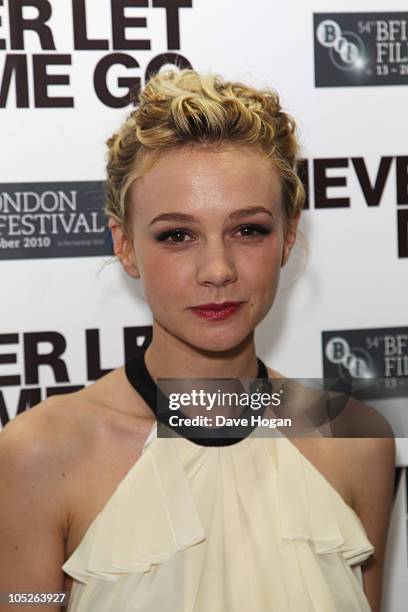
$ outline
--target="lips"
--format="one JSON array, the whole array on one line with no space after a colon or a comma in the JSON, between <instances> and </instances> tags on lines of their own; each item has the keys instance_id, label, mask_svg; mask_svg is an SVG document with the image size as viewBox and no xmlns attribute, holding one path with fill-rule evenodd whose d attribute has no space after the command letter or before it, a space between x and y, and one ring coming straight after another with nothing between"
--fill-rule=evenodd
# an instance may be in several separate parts
<instances>
[{"instance_id":1,"label":"lips","mask_svg":"<svg viewBox=\"0 0 408 612\"><path fill-rule=\"evenodd\" d=\"M237 306L243 302L233 302L229 301L231 302L216 303L212 303L204 304L198 306L192 307L195 309L203 310L207 311L211 310L212 311L220 311L232 306Z\"/></svg>"},{"instance_id":2,"label":"lips","mask_svg":"<svg viewBox=\"0 0 408 612\"><path fill-rule=\"evenodd\" d=\"M221 320L225 319L233 315L239 309L243 302L226 302L222 303L214 303L199 305L201 306L192 307L192 311L198 316L206 319L214 321Z\"/></svg>"}]
</instances>

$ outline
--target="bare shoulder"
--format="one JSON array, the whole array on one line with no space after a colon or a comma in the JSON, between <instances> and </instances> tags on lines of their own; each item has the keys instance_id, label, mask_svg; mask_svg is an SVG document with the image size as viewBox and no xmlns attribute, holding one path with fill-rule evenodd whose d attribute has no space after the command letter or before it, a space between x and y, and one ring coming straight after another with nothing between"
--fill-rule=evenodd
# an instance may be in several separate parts
<instances>
[{"instance_id":1,"label":"bare shoulder","mask_svg":"<svg viewBox=\"0 0 408 612\"><path fill-rule=\"evenodd\" d=\"M350 471L350 478L352 478L355 495L355 507L358 514L363 515L370 511L371 507L380 506L376 502L381 499L381 506L385 509L391 502L393 495L396 460L396 448L395 439L390 437L382 438L350 438L344 440L345 449L347 453L349 465L353 467Z\"/></svg>"},{"instance_id":2,"label":"bare shoulder","mask_svg":"<svg viewBox=\"0 0 408 612\"><path fill-rule=\"evenodd\" d=\"M55 435L59 432L64 434L72 429L103 426L107 420L121 414L130 414L134 416L145 416L152 412L147 409L140 397L129 383L123 366L111 371L79 391L51 396L30 409L20 414L9 423L4 430L11 427L14 431L33 428L38 428L45 434Z\"/></svg>"},{"instance_id":3,"label":"bare shoulder","mask_svg":"<svg viewBox=\"0 0 408 612\"><path fill-rule=\"evenodd\" d=\"M0 434L0 459L3 477L12 487L20 487L22 492L30 491L33 496L37 493L45 499L44 493L51 491L56 510L59 506L63 515L64 499L67 489L66 472L75 462L79 461L87 442L92 439L92 432L95 426L95 420L86 416L86 412L83 408L83 400L80 392L50 397L32 408L18 415L7 424ZM32 487L26 488L30 482Z\"/></svg>"},{"instance_id":4,"label":"bare shoulder","mask_svg":"<svg viewBox=\"0 0 408 612\"><path fill-rule=\"evenodd\" d=\"M125 375L124 366L113 370L85 388L72 393L56 395L48 398L11 420L0 434L0 454L14 470L22 470L32 474L35 470L50 477L61 473L66 474L66 467L71 468L71 473L78 467L77 472L83 472L84 459L91 465L95 458L105 454L107 446L118 449L129 443L132 448L140 446L143 442L153 417L151 410L129 383Z\"/></svg>"},{"instance_id":5,"label":"bare shoulder","mask_svg":"<svg viewBox=\"0 0 408 612\"><path fill-rule=\"evenodd\" d=\"M0 434L0 439L2 446L15 447L21 450L25 449L33 457L42 452L46 447L55 451L67 452L81 441L81 432L88 426L94 427L97 422L95 418L95 406L87 394L82 390L71 393L52 396L42 401L33 407L18 415L8 423Z\"/></svg>"},{"instance_id":6,"label":"bare shoulder","mask_svg":"<svg viewBox=\"0 0 408 612\"><path fill-rule=\"evenodd\" d=\"M116 426L120 427L122 420L118 418L123 404L121 400L123 393L121 389L123 382L120 372L114 371L87 387L76 392L51 396L30 409L18 415L8 423L0 433L0 455L3 468L7 464L14 473L16 469L32 475L35 470L50 477L68 463L80 461L83 451L88 449Z\"/></svg>"},{"instance_id":7,"label":"bare shoulder","mask_svg":"<svg viewBox=\"0 0 408 612\"><path fill-rule=\"evenodd\" d=\"M18 415L7 424L0 434L0 450L4 454L6 450L15 456L26 457L31 460L40 457L46 449L56 450L63 438L68 438L70 431L69 423L74 426L75 419L70 419L71 409L75 404L69 394L58 396L53 396L41 402L32 408Z\"/></svg>"},{"instance_id":8,"label":"bare shoulder","mask_svg":"<svg viewBox=\"0 0 408 612\"><path fill-rule=\"evenodd\" d=\"M290 407L295 418L307 416L310 421L318 423L317 427L323 435L338 439L343 438L394 438L394 432L386 417L365 401L361 401L349 393L346 384L344 392L340 389L314 389L293 379L291 379L268 367L268 377L281 379L290 391Z\"/></svg>"},{"instance_id":9,"label":"bare shoulder","mask_svg":"<svg viewBox=\"0 0 408 612\"><path fill-rule=\"evenodd\" d=\"M394 438L394 432L389 422L384 415L379 412L365 400L365 402L350 395L338 393L333 395L332 400L332 406L338 404L338 408L334 410L332 421L332 429L334 437L378 439L383 438Z\"/></svg>"}]
</instances>

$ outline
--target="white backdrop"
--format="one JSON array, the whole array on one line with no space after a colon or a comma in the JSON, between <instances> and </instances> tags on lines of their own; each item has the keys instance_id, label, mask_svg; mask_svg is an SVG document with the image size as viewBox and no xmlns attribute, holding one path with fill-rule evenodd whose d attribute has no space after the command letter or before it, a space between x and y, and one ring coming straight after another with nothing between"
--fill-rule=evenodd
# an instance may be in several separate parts
<instances>
[{"instance_id":1,"label":"white backdrop","mask_svg":"<svg viewBox=\"0 0 408 612\"><path fill-rule=\"evenodd\" d=\"M150 50L113 49L111 3L107 0L89 0L85 2L88 39L107 40L108 50L74 50L72 2L39 2L44 10L52 3L51 15L46 24L53 36L56 50L42 49L38 35L33 30L23 33L23 48L12 48L9 0L0 9L0 75L4 87L7 56L20 54L28 64L28 108L19 108L12 76L9 92L0 109L0 193L4 184L97 181L104 180L105 140L120 125L130 108L110 108L98 98L93 83L95 67L104 56L121 52L136 59L140 68L112 67L108 74L108 87L114 96L124 95L127 89L116 85L119 77L140 78L143 85L146 68L152 58L169 51L183 55L197 71L211 70L256 86L272 86L280 92L282 105L298 119L304 156L309 162L310 208L304 212L301 227L310 244L310 258L305 273L292 285L302 265L302 250L296 246L291 262L284 270L279 294L272 311L257 330L258 354L272 367L292 377L323 377L322 331L338 330L375 330L394 327L407 334L408 291L407 286L408 256L398 256L397 211L408 207L397 202L396 157L407 156L407 88L400 84L315 87L315 65L328 50L322 46L315 57L313 13L394 12L407 10L403 0L359 2L332 1L276 2L257 0L251 3L228 0L194 0L190 2L169 2L172 14L151 0L145 2L117 1L127 18L145 17L146 26L124 30L126 39L150 40ZM87 384L85 330L99 330L101 368L111 369L124 364L123 330L152 323L136 282L129 279L117 264L102 267L108 256L28 256L17 259L9 258L10 248L0 247L1 286L0 313L0 353L16 355L0 362L2 421L15 415L21 389L37 387L44 399L47 386ZM384 608L387 612L402 611L408 594L405 472L397 495L387 559L387 587ZM25 333L57 332L67 341L63 357L69 379L56 381L54 369L41 365L38 383L28 380L24 352L27 348ZM73 108L35 108L33 55L68 54L70 64L48 67L48 74L68 74L70 84L49 86L49 97L73 97ZM326 158L347 159L348 167L327 170L327 176L346 177L343 186L327 188L327 198L350 198L350 207L319 209L315 208L313 161ZM373 184L382 156L394 157L378 206L368 206L350 158L363 158ZM408 465L408 440L398 439L398 463ZM405 408L406 398L380 399L378 405ZM36 18L38 10L24 1L23 18ZM48 353L51 345L45 341L39 345L40 353ZM5 213L4 198L0 202L0 215ZM21 377L13 382L5 378L14 375ZM74 2L77 16L82 3ZM6 236L0 224L0 237Z\"/></svg>"}]
</instances>

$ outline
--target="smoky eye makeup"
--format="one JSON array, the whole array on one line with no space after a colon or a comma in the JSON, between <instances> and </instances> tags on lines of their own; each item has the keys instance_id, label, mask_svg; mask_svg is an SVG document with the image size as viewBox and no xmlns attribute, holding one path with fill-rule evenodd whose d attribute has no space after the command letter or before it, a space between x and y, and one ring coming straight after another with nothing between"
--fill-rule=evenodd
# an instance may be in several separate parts
<instances>
[{"instance_id":1,"label":"smoky eye makeup","mask_svg":"<svg viewBox=\"0 0 408 612\"><path fill-rule=\"evenodd\" d=\"M186 228L185 228L180 227L172 229L163 231L158 233L154 235L154 239L159 242L163 242L173 235L176 236L188 235L191 231Z\"/></svg>"},{"instance_id":2,"label":"smoky eye makeup","mask_svg":"<svg viewBox=\"0 0 408 612\"><path fill-rule=\"evenodd\" d=\"M256 231L260 234L265 235L270 234L272 230L273 229L268 226L263 224L253 223L246 223L248 224L243 224L239 227L238 231L243 231L250 230L250 232Z\"/></svg>"},{"instance_id":3,"label":"smoky eye makeup","mask_svg":"<svg viewBox=\"0 0 408 612\"><path fill-rule=\"evenodd\" d=\"M266 224L258 223L244 223L234 230L233 235L241 232L241 237L249 239L267 235L272 232L272 228ZM189 242L186 240L179 240L186 236L191 236L191 229L180 227L165 230L154 234L154 239L158 242L167 242L177 244L175 243ZM178 240L167 240L173 237L180 239Z\"/></svg>"}]
</instances>

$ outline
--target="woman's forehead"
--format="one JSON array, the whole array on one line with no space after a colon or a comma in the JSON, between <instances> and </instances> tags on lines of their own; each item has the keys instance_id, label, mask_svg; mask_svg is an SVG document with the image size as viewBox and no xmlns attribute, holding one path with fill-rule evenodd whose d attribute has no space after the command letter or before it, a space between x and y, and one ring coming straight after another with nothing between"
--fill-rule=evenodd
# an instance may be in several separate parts
<instances>
[{"instance_id":1,"label":"woman's forehead","mask_svg":"<svg viewBox=\"0 0 408 612\"><path fill-rule=\"evenodd\" d=\"M247 147L231 147L216 151L206 148L197 148L189 149L182 149L169 152L163 155L145 175L134 182L131 189L131 205L139 209L139 203L143 208L160 207L164 211L170 205L180 207L185 204L192 207L229 205L233 202L236 206L280 202L281 188L279 176L271 161L263 158L260 153Z\"/></svg>"}]
</instances>

